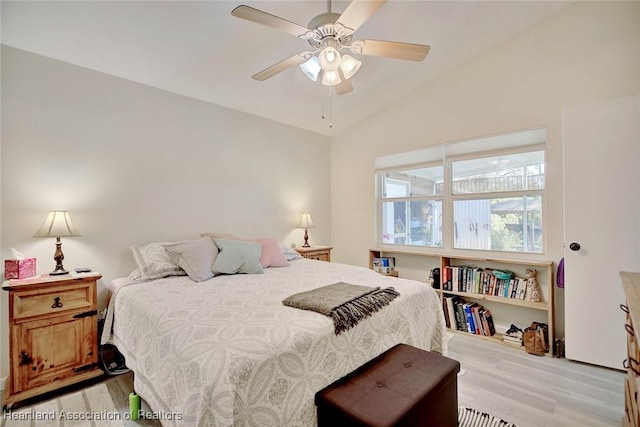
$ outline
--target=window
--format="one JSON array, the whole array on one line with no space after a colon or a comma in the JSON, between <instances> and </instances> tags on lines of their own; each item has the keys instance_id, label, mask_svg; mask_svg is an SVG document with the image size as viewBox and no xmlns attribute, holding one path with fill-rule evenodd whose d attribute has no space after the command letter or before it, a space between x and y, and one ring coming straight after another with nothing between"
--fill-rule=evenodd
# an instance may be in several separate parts
<instances>
[{"instance_id":1,"label":"window","mask_svg":"<svg viewBox=\"0 0 640 427\"><path fill-rule=\"evenodd\" d=\"M383 173L379 175L382 192L382 243L415 246L438 247L442 246L442 230L441 226L442 212L443 166L437 166Z\"/></svg>"},{"instance_id":2,"label":"window","mask_svg":"<svg viewBox=\"0 0 640 427\"><path fill-rule=\"evenodd\" d=\"M542 253L542 225L541 221L542 193L544 186L544 150L451 162L452 180L451 190L453 203L454 233L453 248L499 251Z\"/></svg>"},{"instance_id":3,"label":"window","mask_svg":"<svg viewBox=\"0 0 640 427\"><path fill-rule=\"evenodd\" d=\"M459 143L450 143L437 150L433 148L376 159L378 236L379 244L432 248L531 253L543 253L543 208L545 183L544 142L546 132L542 129ZM413 161L412 166L403 168L401 164ZM424 165L416 164L414 160L425 160Z\"/></svg>"}]
</instances>

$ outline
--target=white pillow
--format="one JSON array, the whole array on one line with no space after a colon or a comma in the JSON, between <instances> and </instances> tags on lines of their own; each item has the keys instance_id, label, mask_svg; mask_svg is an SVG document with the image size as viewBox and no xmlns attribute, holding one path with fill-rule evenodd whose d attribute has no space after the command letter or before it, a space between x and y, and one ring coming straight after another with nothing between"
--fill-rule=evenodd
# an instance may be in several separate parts
<instances>
[{"instance_id":1,"label":"white pillow","mask_svg":"<svg viewBox=\"0 0 640 427\"><path fill-rule=\"evenodd\" d=\"M164 246L171 260L182 268L192 280L199 282L207 280L213 277L214 275L211 269L214 262L219 252L217 247L210 238L206 237L200 239L182 242L178 242Z\"/></svg>"},{"instance_id":2,"label":"white pillow","mask_svg":"<svg viewBox=\"0 0 640 427\"><path fill-rule=\"evenodd\" d=\"M305 258L303 256L298 253L298 252L291 248L285 247L287 246L283 246L281 247L283 254L287 260L288 261Z\"/></svg>"},{"instance_id":3,"label":"white pillow","mask_svg":"<svg viewBox=\"0 0 640 427\"><path fill-rule=\"evenodd\" d=\"M182 276L188 274L170 259L169 255L164 247L177 242L156 242L147 244L130 246L130 250L137 265L139 275L133 278L137 280L146 281L171 276Z\"/></svg>"}]
</instances>

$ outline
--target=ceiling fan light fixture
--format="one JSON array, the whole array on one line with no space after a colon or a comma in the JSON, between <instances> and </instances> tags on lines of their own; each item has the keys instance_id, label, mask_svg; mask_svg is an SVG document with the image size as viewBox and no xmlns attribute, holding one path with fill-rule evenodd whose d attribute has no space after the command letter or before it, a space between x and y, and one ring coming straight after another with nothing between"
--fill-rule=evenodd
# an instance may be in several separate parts
<instances>
[{"instance_id":1,"label":"ceiling fan light fixture","mask_svg":"<svg viewBox=\"0 0 640 427\"><path fill-rule=\"evenodd\" d=\"M315 82L318 78L318 76L321 70L317 56L313 56L305 62L299 65L304 74L310 79Z\"/></svg>"},{"instance_id":2,"label":"ceiling fan light fixture","mask_svg":"<svg viewBox=\"0 0 640 427\"><path fill-rule=\"evenodd\" d=\"M359 69L362 63L361 61L357 60L346 53L344 56L343 54L341 62L340 67L343 73L345 79L349 79L354 76Z\"/></svg>"},{"instance_id":3,"label":"ceiling fan light fixture","mask_svg":"<svg viewBox=\"0 0 640 427\"><path fill-rule=\"evenodd\" d=\"M334 47L328 46L321 51L318 56L319 64L323 71L328 72L337 70L340 66L341 62L341 56L339 52Z\"/></svg>"},{"instance_id":4,"label":"ceiling fan light fixture","mask_svg":"<svg viewBox=\"0 0 640 427\"><path fill-rule=\"evenodd\" d=\"M324 71L323 73L323 77L321 82L323 85L330 86L334 86L339 84L343 81L341 79L338 71Z\"/></svg>"}]
</instances>

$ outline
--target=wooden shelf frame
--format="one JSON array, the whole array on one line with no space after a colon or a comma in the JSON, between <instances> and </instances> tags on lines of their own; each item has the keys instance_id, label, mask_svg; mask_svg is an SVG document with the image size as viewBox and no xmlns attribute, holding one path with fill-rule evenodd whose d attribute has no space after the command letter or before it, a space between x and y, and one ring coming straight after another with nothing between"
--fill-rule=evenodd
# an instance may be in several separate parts
<instances>
[{"instance_id":1,"label":"wooden shelf frame","mask_svg":"<svg viewBox=\"0 0 640 427\"><path fill-rule=\"evenodd\" d=\"M517 307L526 310L534 310L546 312L546 317L549 328L549 351L546 356L553 356L554 352L555 330L555 310L554 265L552 261L505 259L490 257L467 256L458 254L430 253L400 249L377 248L369 250L369 267L373 268L373 259L393 254L394 255L424 256L438 259L442 278L445 267L475 263L480 267L491 267L497 265L511 265L518 268L521 273L527 269L536 269L538 282L543 291L544 301L535 302L476 293L453 291L444 291L442 282L439 289L435 289L443 305L445 295L456 295L474 301L485 301ZM518 347L517 345L503 341L501 333L497 333L493 336L474 335L474 337L501 344L510 347ZM449 329L450 332L468 334L470 333ZM524 351L524 347L519 347Z\"/></svg>"}]
</instances>

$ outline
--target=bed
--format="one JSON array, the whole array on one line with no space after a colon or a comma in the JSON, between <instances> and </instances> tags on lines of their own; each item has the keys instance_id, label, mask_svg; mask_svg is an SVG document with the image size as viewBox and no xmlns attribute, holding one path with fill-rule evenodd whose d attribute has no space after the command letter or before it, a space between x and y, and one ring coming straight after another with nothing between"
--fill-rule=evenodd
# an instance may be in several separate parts
<instances>
[{"instance_id":1,"label":"bed","mask_svg":"<svg viewBox=\"0 0 640 427\"><path fill-rule=\"evenodd\" d=\"M404 342L426 350L447 353L445 321L439 299L434 290L421 282L384 276L365 268L305 259L291 260L288 267L265 268L262 274L222 275L196 283L188 276L175 276L140 282L125 278L115 280L109 311L112 334L110 339L126 358L127 365L134 373L134 387L165 426L312 426L317 423L313 398L317 391L396 344ZM363 320L351 329L336 336L331 318L315 312L284 306L281 302L290 295L339 282L370 286L393 287L401 294L382 310Z\"/></svg>"}]
</instances>

